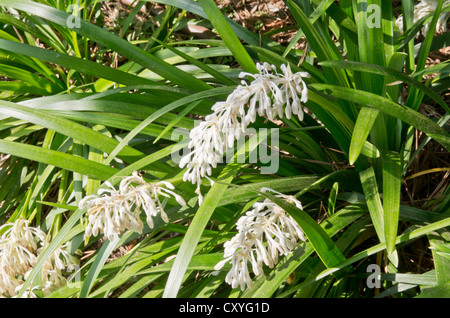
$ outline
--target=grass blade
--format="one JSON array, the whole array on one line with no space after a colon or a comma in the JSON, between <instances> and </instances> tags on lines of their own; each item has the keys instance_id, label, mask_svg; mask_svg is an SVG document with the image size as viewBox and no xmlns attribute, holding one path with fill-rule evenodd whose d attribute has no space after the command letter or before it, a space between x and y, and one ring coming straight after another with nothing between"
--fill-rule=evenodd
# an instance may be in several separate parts
<instances>
[{"instance_id":1,"label":"grass blade","mask_svg":"<svg viewBox=\"0 0 450 318\"><path fill-rule=\"evenodd\" d=\"M197 211L184 238L169 275L164 292L163 297L168 298L172 298L176 297L186 271L198 242L206 225L228 186L227 183L231 182L238 170L240 166L239 164L229 164L224 170L219 177L220 183L216 182L211 188L205 196L202 204Z\"/></svg>"},{"instance_id":2,"label":"grass blade","mask_svg":"<svg viewBox=\"0 0 450 318\"><path fill-rule=\"evenodd\" d=\"M352 133L351 142L349 152L349 163L352 165L356 161L360 154L364 146L375 121L380 111L371 108L363 107L358 115L356 123Z\"/></svg>"},{"instance_id":3,"label":"grass blade","mask_svg":"<svg viewBox=\"0 0 450 318\"><path fill-rule=\"evenodd\" d=\"M402 162L400 154L392 151L390 151L383 155L383 161L382 165L383 173L383 199L384 221L385 242L386 242L387 253L395 267L398 267L398 257L395 256L395 242L397 235L399 217L401 193L401 178L403 169L402 166Z\"/></svg>"},{"instance_id":4,"label":"grass blade","mask_svg":"<svg viewBox=\"0 0 450 318\"><path fill-rule=\"evenodd\" d=\"M0 45L1 49L10 52L19 53L22 55L32 57L68 68L68 69L72 69L82 73L110 80L117 83L128 85L137 85L142 84L151 85L155 85L156 83L150 80L131 74L91 61L82 59L65 54L52 51L33 46L1 39L0 40Z\"/></svg>"},{"instance_id":5,"label":"grass blade","mask_svg":"<svg viewBox=\"0 0 450 318\"><path fill-rule=\"evenodd\" d=\"M86 298L94 284L97 277L103 265L106 261L110 255L112 251L116 248L117 244L119 241L119 237L116 237L113 241L107 240L102 246L99 250L97 255L94 260L85 278L81 287L80 292L79 298Z\"/></svg>"},{"instance_id":6,"label":"grass blade","mask_svg":"<svg viewBox=\"0 0 450 318\"><path fill-rule=\"evenodd\" d=\"M332 96L349 100L359 104L374 108L379 110L386 114L393 116L411 125L425 133L443 145L446 149L450 150L450 138L448 133L434 122L430 119L416 111L402 105L396 103L388 99L375 94L354 89L325 84L311 84L312 87L319 90L328 91Z\"/></svg>"},{"instance_id":7,"label":"grass blade","mask_svg":"<svg viewBox=\"0 0 450 318\"><path fill-rule=\"evenodd\" d=\"M371 219L380 242L385 242L384 225L384 213L383 208L380 197L377 183L374 170L371 166L370 168L360 172L360 176L361 182L364 192L366 199L366 201Z\"/></svg>"},{"instance_id":8,"label":"grass blade","mask_svg":"<svg viewBox=\"0 0 450 318\"><path fill-rule=\"evenodd\" d=\"M200 4L210 20L233 55L237 61L246 72L253 73L257 73L258 71L254 63L227 21L218 7L214 0L199 0L199 4Z\"/></svg>"},{"instance_id":9,"label":"grass blade","mask_svg":"<svg viewBox=\"0 0 450 318\"><path fill-rule=\"evenodd\" d=\"M10 102L0 101L0 111L3 115L18 118L55 131L83 142L102 151L109 152L113 150L118 143L117 141L80 124L71 121L40 110L34 109ZM120 150L122 150L119 156L127 160L133 160L142 156L141 152L128 146Z\"/></svg>"},{"instance_id":10,"label":"grass blade","mask_svg":"<svg viewBox=\"0 0 450 318\"><path fill-rule=\"evenodd\" d=\"M325 278L334 273L352 264L377 253L383 251L386 247L386 243L380 243L354 255L348 258L342 263L335 267L326 269L319 274L315 277L306 280L303 284L308 285L306 284L312 283ZM450 217L442 220L413 230L407 233L397 236L396 241L396 245L413 240L437 230L450 226Z\"/></svg>"},{"instance_id":11,"label":"grass blade","mask_svg":"<svg viewBox=\"0 0 450 318\"><path fill-rule=\"evenodd\" d=\"M161 60L123 39L116 36L108 31L90 23L80 18L80 27L72 29L77 33L102 44L121 55L127 57L172 82L193 91L199 91L211 88L209 85L189 74ZM0 0L0 5L27 12L28 14L37 16L67 28L67 21L71 18L70 14L42 4L25 0L18 0L13 2L5 0Z\"/></svg>"},{"instance_id":12,"label":"grass blade","mask_svg":"<svg viewBox=\"0 0 450 318\"><path fill-rule=\"evenodd\" d=\"M7 153L19 157L44 163L72 171L100 180L105 180L115 173L117 169L76 156L71 155L57 151L31 145L15 142L0 140L0 153Z\"/></svg>"},{"instance_id":13,"label":"grass blade","mask_svg":"<svg viewBox=\"0 0 450 318\"><path fill-rule=\"evenodd\" d=\"M350 61L325 61L318 64L327 67L332 67L343 68L352 70L372 73L386 76L393 79L401 81L424 92L426 94L442 107L446 112L450 112L450 109L443 99L430 88L420 82L416 80L412 77L390 68L373 64Z\"/></svg>"}]
</instances>

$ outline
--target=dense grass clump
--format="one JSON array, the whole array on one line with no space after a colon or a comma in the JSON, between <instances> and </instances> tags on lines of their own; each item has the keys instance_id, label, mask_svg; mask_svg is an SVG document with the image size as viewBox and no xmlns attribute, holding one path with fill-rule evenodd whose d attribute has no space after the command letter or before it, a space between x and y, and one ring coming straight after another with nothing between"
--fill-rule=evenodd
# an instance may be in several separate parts
<instances>
[{"instance_id":1,"label":"dense grass clump","mask_svg":"<svg viewBox=\"0 0 450 318\"><path fill-rule=\"evenodd\" d=\"M447 21L450 14L449 0L422 0L417 3L373 0L309 1L297 0L233 3L213 0L107 1L0 0L0 264L0 297L162 297L251 298L450 297L449 273L450 257L449 135Z\"/></svg>"}]
</instances>

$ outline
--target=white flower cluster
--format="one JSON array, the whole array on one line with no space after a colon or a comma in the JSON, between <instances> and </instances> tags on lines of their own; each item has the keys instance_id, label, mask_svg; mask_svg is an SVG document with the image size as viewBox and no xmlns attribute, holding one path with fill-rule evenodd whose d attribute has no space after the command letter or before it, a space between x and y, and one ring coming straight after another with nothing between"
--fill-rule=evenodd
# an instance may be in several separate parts
<instances>
[{"instance_id":1,"label":"white flower cluster","mask_svg":"<svg viewBox=\"0 0 450 318\"><path fill-rule=\"evenodd\" d=\"M96 236L101 233L111 240L126 230L131 230L142 234L144 225L140 217L140 211L141 207L145 211L147 224L152 228L154 227L153 218L159 214L166 223L169 221L159 197L162 196L168 198L173 196L180 205L185 206L186 204L183 198L179 195L172 191L175 187L170 183L165 181L161 181L155 184L151 184L145 181L137 172L133 172L132 176L124 178L120 183L119 190L115 189L109 181L104 183L110 188L99 189L96 195L89 195L79 202L79 208L87 208L88 219L88 223L85 230L85 237Z\"/></svg>"},{"instance_id":2,"label":"white flower cluster","mask_svg":"<svg viewBox=\"0 0 450 318\"><path fill-rule=\"evenodd\" d=\"M255 122L257 115L273 121L277 116L282 119L284 115L289 119L293 115L297 115L299 119L303 121L303 105L308 99L308 90L303 78L309 77L309 73L303 72L293 73L289 65L282 64L280 68L283 73L278 73L275 66L267 63L261 64L257 63L259 74L252 74L241 71L240 78L248 76L254 79L248 84L245 80L228 96L225 102L216 102L212 108L213 113L206 116L204 121L191 130L189 147L192 151L183 157L178 165L182 168L187 167L184 177L184 181L189 181L198 186L196 192L199 196L199 205L202 201L200 186L203 178L210 176L213 168L215 168L222 158L227 148L233 147L234 142L240 138L246 131L249 124Z\"/></svg>"},{"instance_id":3,"label":"white flower cluster","mask_svg":"<svg viewBox=\"0 0 450 318\"><path fill-rule=\"evenodd\" d=\"M414 23L429 14L435 12L439 2L439 0L423 0L414 6L414 17L413 21ZM439 18L436 25L436 31L438 32L443 31L447 31L447 21L450 16L450 12L445 12L440 14ZM395 23L399 29L403 32L403 16L399 16ZM422 32L423 36L427 34L431 21L424 25ZM450 4L450 0L444 0L443 7L444 7ZM418 37L419 33L415 36Z\"/></svg>"},{"instance_id":4,"label":"white flower cluster","mask_svg":"<svg viewBox=\"0 0 450 318\"><path fill-rule=\"evenodd\" d=\"M280 207L267 198L262 202L254 203L253 208L238 220L237 225L238 233L229 241L224 244L224 259L215 266L215 270L221 270L226 263L231 262L232 268L227 274L225 281L233 288L240 286L241 290L244 290L246 286L251 289L252 283L248 267L248 263L250 260L252 270L255 275L259 275L263 274L263 263L272 269L277 262L279 255L286 255L290 253L297 244L299 240L305 241L304 234L296 221ZM275 196L282 198L288 202L293 204L300 209L302 209L301 203L292 196L288 196L267 188L261 190L264 191L268 190L279 194Z\"/></svg>"},{"instance_id":5,"label":"white flower cluster","mask_svg":"<svg viewBox=\"0 0 450 318\"><path fill-rule=\"evenodd\" d=\"M0 231L6 229L0 237L0 297L15 297L21 288L24 282L35 265L40 253L47 242L47 235L41 230L35 227L30 226L29 221L19 218L13 223L8 223L0 227ZM41 285L27 291L23 296L36 297L33 290L40 289L45 296L60 287L66 284L66 279L63 273L73 271L79 264L78 259L66 251L67 243L55 250L43 265L41 272Z\"/></svg>"}]
</instances>

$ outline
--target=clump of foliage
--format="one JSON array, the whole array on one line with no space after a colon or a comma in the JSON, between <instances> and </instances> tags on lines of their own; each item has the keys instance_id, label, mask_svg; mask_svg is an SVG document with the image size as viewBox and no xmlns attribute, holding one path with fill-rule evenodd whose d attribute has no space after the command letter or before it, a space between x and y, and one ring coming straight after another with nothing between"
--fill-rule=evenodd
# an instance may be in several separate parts
<instances>
[{"instance_id":1,"label":"clump of foliage","mask_svg":"<svg viewBox=\"0 0 450 318\"><path fill-rule=\"evenodd\" d=\"M446 34L440 34L450 10L448 1L433 1L433 11L415 15L413 3L407 0L394 9L392 1L368 0L320 1L286 0L295 34L287 45L281 45L257 30L249 30L224 15L213 0L168 0L150 1L164 9L151 16L144 0L107 19L102 18L103 1L58 1L0 0L0 131L1 137L0 206L0 272L15 274L14 288L1 296L74 297L420 297L449 295L450 287L448 278L450 209L448 155L450 140L448 129L449 108L445 98L449 82L447 61L426 65L430 53L445 47ZM247 125L258 132L255 138L272 129L278 131L279 144L268 146L278 153L279 167L276 173L262 174L265 161L223 161L204 173L199 187L182 177L186 171L173 156L188 146L184 137L218 105L244 84L240 74L259 74L259 65L270 65L270 70L292 70L293 74L303 74L304 84L297 91L302 100L301 116L255 116ZM270 256L244 267L246 284L241 284L227 276L233 265L224 261L224 250L236 235L267 228L254 226L247 232L241 230L244 222L265 222L273 213L278 213L277 224L265 238L274 242L255 241L262 259L266 248L274 253ZM25 271L12 271L4 250L12 224L24 224L23 219L43 241ZM58 268L58 286L42 290L44 277L40 274L50 261ZM180 32L193 24L211 30L201 39ZM415 199L415 180L430 181L427 192L418 203ZM253 144L249 142L232 155L248 158ZM94 217L100 212L111 217L105 224ZM279 233L286 223L292 236ZM299 41L307 43L302 51L294 47ZM379 269L380 274L373 278L369 269ZM423 105L431 105L433 112L425 112ZM268 98L275 100L274 91L267 91ZM401 27L395 22L401 13ZM236 246L225 251L239 252Z\"/></svg>"}]
</instances>

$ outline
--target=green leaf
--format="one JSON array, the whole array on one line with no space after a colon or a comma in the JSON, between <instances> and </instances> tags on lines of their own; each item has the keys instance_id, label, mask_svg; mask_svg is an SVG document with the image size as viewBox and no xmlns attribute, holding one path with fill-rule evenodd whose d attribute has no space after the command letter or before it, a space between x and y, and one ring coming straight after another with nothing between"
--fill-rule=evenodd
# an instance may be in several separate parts
<instances>
[{"instance_id":1,"label":"green leaf","mask_svg":"<svg viewBox=\"0 0 450 318\"><path fill-rule=\"evenodd\" d=\"M422 43L420 49L419 55L417 60L416 71L420 71L425 68L426 64L430 51L431 44L434 37L434 31L436 28L436 24L439 19L444 0L439 0L433 14L433 17L429 25L429 32L425 36L425 38Z\"/></svg>"},{"instance_id":2,"label":"green leaf","mask_svg":"<svg viewBox=\"0 0 450 318\"><path fill-rule=\"evenodd\" d=\"M100 180L106 180L117 171L116 169L111 167L82 158L77 156L73 156L65 153L36 146L20 143L2 140L0 140L0 152L10 154L19 157L44 163L72 171Z\"/></svg>"},{"instance_id":3,"label":"green leaf","mask_svg":"<svg viewBox=\"0 0 450 318\"><path fill-rule=\"evenodd\" d=\"M322 16L331 4L335 1L331 0L322 0L319 4L311 14L309 18L310 21L312 25L313 24Z\"/></svg>"},{"instance_id":4,"label":"green leaf","mask_svg":"<svg viewBox=\"0 0 450 318\"><path fill-rule=\"evenodd\" d=\"M182 283L182 280L187 269L195 249L205 227L215 209L228 186L227 183L231 182L240 166L237 164L229 164L224 170L219 177L220 183L216 182L211 188L205 196L203 202L197 211L184 238L169 275L164 292L163 297L170 298L175 298Z\"/></svg>"},{"instance_id":5,"label":"green leaf","mask_svg":"<svg viewBox=\"0 0 450 318\"><path fill-rule=\"evenodd\" d=\"M238 23L232 19L225 17L229 24L233 32L241 39L245 42L251 45L261 45L267 48L277 49L277 43L263 36L256 34L252 31L248 30ZM198 2L193 1L189 0L156 0L152 2L158 3L177 7L190 12L196 15L205 19L209 19L208 15L207 15Z\"/></svg>"},{"instance_id":6,"label":"green leaf","mask_svg":"<svg viewBox=\"0 0 450 318\"><path fill-rule=\"evenodd\" d=\"M335 210L337 194L338 194L339 187L339 183L337 182L335 182L330 192L330 194L328 200L328 204L327 209L328 213L330 216L334 214Z\"/></svg>"},{"instance_id":7,"label":"green leaf","mask_svg":"<svg viewBox=\"0 0 450 318\"><path fill-rule=\"evenodd\" d=\"M96 77L100 77L118 83L128 85L135 85L140 84L155 85L157 83L147 79L131 74L88 60L82 59L65 54L20 43L0 39L0 44L1 50L17 53L26 56L32 57L78 71L84 74L88 74Z\"/></svg>"},{"instance_id":8,"label":"green leaf","mask_svg":"<svg viewBox=\"0 0 450 318\"><path fill-rule=\"evenodd\" d=\"M443 145L446 149L450 149L450 138L448 133L430 119L416 111L413 110L405 106L394 102L388 99L372 93L354 89L325 84L312 84L310 85L316 89L326 91L331 95L337 98L345 99L365 106L374 108L379 110L386 114L393 116L418 129L430 136Z\"/></svg>"},{"instance_id":9,"label":"green leaf","mask_svg":"<svg viewBox=\"0 0 450 318\"><path fill-rule=\"evenodd\" d=\"M382 75L405 83L422 91L426 94L441 106L448 112L450 112L450 109L443 99L430 88L427 86L416 80L412 77L395 70L395 69L373 64L350 61L326 61L318 63L320 65L330 67L334 67L372 73ZM401 57L400 63L404 60L404 55L396 55Z\"/></svg>"},{"instance_id":10,"label":"green leaf","mask_svg":"<svg viewBox=\"0 0 450 318\"><path fill-rule=\"evenodd\" d=\"M107 30L95 25L80 19L80 28L73 28L73 31L105 46L123 56L127 57L172 82L193 91L199 91L211 88L209 85L187 73L161 60L123 39L116 36ZM5 0L0 0L0 5L27 12L28 14L37 16L67 28L67 21L71 18L70 14L42 4L25 0L19 0L12 2Z\"/></svg>"},{"instance_id":11,"label":"green leaf","mask_svg":"<svg viewBox=\"0 0 450 318\"><path fill-rule=\"evenodd\" d=\"M348 258L343 262L335 267L326 269L316 276L312 278L305 281L304 284L308 284L324 278L352 264L377 253L383 251L386 247L386 243L380 243L356 254ZM396 241L396 245L407 242L413 240L437 230L450 226L450 218L446 218L444 219L433 223L407 232L401 235L397 236Z\"/></svg>"},{"instance_id":12,"label":"green leaf","mask_svg":"<svg viewBox=\"0 0 450 318\"><path fill-rule=\"evenodd\" d=\"M256 73L258 72L254 63L245 49L239 39L233 31L231 27L226 20L214 0L199 0L199 4L200 4L210 20L233 55L238 62L244 70L250 73Z\"/></svg>"},{"instance_id":13,"label":"green leaf","mask_svg":"<svg viewBox=\"0 0 450 318\"><path fill-rule=\"evenodd\" d=\"M299 196L305 192L314 189L326 189L331 188L335 182L339 182L342 187L348 183L349 186L354 185L357 181L355 171L347 170L340 170L325 176L313 175L303 175L292 177L276 178L265 181L250 183L241 186L228 188L218 206L222 206L234 203L246 201L258 196L258 190L266 187L282 193L289 193L299 191L298 196ZM353 191L358 191L360 188L354 188Z\"/></svg>"},{"instance_id":14,"label":"green leaf","mask_svg":"<svg viewBox=\"0 0 450 318\"><path fill-rule=\"evenodd\" d=\"M227 85L235 85L236 83L232 80L221 73L217 71L213 68L183 52L180 50L176 49L171 46L164 43L156 39L154 40L169 50L173 52L190 63L191 64L196 66L214 77L219 80L223 83Z\"/></svg>"},{"instance_id":15,"label":"green leaf","mask_svg":"<svg viewBox=\"0 0 450 318\"><path fill-rule=\"evenodd\" d=\"M378 237L381 243L385 241L384 222L384 213L383 208L380 197L377 183L373 167L370 167L365 170L360 172L361 185L362 185L368 208L370 215Z\"/></svg>"},{"instance_id":16,"label":"green leaf","mask_svg":"<svg viewBox=\"0 0 450 318\"><path fill-rule=\"evenodd\" d=\"M102 244L101 248L98 251L98 253L93 262L85 278L81 287L80 292L79 298L86 298L94 284L97 277L104 264L112 252L117 246L119 241L119 237L117 237L112 241L108 240Z\"/></svg>"},{"instance_id":17,"label":"green leaf","mask_svg":"<svg viewBox=\"0 0 450 318\"><path fill-rule=\"evenodd\" d=\"M10 102L0 101L0 113L6 116L9 116L27 121L55 131L83 142L102 151L109 152L113 150L119 143L115 140L92 130L87 127L44 111L34 109ZM142 157L142 153L130 147L126 147L121 151L120 156L125 159L133 161L137 158Z\"/></svg>"},{"instance_id":18,"label":"green leaf","mask_svg":"<svg viewBox=\"0 0 450 318\"><path fill-rule=\"evenodd\" d=\"M400 154L392 151L390 151L382 155L383 163L382 162L383 176L383 199L384 221L384 225L385 239L388 255L394 255L395 251L395 242L397 235L399 217L401 193L401 178L403 170L402 160ZM393 256L389 259L393 260L394 266L398 267L398 257Z\"/></svg>"},{"instance_id":19,"label":"green leaf","mask_svg":"<svg viewBox=\"0 0 450 318\"><path fill-rule=\"evenodd\" d=\"M448 240L448 236L450 232L447 228L442 230L436 233L432 233L428 235L430 245L430 249L432 253L436 280L438 285L442 285L448 282L450 277L450 244Z\"/></svg>"},{"instance_id":20,"label":"green leaf","mask_svg":"<svg viewBox=\"0 0 450 318\"><path fill-rule=\"evenodd\" d=\"M402 1L401 5L402 9L403 23L403 30L406 31L410 29L414 22L414 2L410 1ZM414 36L416 32L404 41L404 44L407 44L406 51L407 54L406 73L410 73L414 71L415 66L414 47Z\"/></svg>"},{"instance_id":21,"label":"green leaf","mask_svg":"<svg viewBox=\"0 0 450 318\"><path fill-rule=\"evenodd\" d=\"M419 295L414 298L449 298L450 296L450 281L445 284L429 288L423 290L420 295Z\"/></svg>"},{"instance_id":22,"label":"green leaf","mask_svg":"<svg viewBox=\"0 0 450 318\"><path fill-rule=\"evenodd\" d=\"M43 95L55 94L61 91L59 87L46 79L39 76L35 74L20 68L9 65L0 64L0 73L12 78L22 81L30 85L35 87L35 89L42 90ZM15 43L14 41L10 43ZM1 41L5 40L0 40Z\"/></svg>"},{"instance_id":23,"label":"green leaf","mask_svg":"<svg viewBox=\"0 0 450 318\"><path fill-rule=\"evenodd\" d=\"M356 123L352 133L351 142L349 152L349 162L352 166L359 156L366 142L366 140L379 113L379 111L371 108L363 107L360 111L358 115Z\"/></svg>"},{"instance_id":24,"label":"green leaf","mask_svg":"<svg viewBox=\"0 0 450 318\"><path fill-rule=\"evenodd\" d=\"M185 108L177 115L177 117L172 120L157 137L154 141L153 143L157 143L160 138L163 138L166 133L172 128L183 118L191 111L201 103L201 101L196 101L192 103L187 107Z\"/></svg>"},{"instance_id":25,"label":"green leaf","mask_svg":"<svg viewBox=\"0 0 450 318\"><path fill-rule=\"evenodd\" d=\"M334 50L328 46L316 27L315 28L306 15L297 4L296 4L291 0L286 1L295 19L300 26L312 48L315 53L320 61L332 60L339 59L339 56L335 54L335 50ZM342 59L342 55L340 58Z\"/></svg>"}]
</instances>

